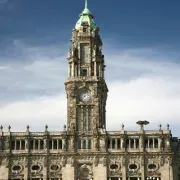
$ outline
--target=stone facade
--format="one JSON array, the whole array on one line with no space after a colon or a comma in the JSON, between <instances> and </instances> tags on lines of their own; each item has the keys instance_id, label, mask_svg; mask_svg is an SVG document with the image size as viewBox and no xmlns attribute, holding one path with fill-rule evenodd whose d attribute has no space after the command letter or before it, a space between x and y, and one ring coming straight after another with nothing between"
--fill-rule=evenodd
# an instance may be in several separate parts
<instances>
[{"instance_id":1,"label":"stone facade","mask_svg":"<svg viewBox=\"0 0 180 180\"><path fill-rule=\"evenodd\" d=\"M82 180L87 179L100 180L104 180L108 178L112 180L134 180L139 178L141 180L147 179L147 177L157 177L154 179L165 180L179 180L180 175L179 171L180 165L179 157L180 145L178 138L172 138L171 133L169 129L163 130L150 131L141 129L138 131L126 131L123 129L117 132L110 131L100 128L97 129L97 134L86 132L81 134L75 131L71 132L66 129L61 132L49 132L46 126L45 132L31 132L27 131L23 133L4 132L1 130L0 135L1 139L0 166L0 179L14 179L18 180L39 179L44 180L48 179L65 180ZM91 140L91 146L87 143ZM82 140L78 143L79 138Z\"/></svg>"},{"instance_id":2,"label":"stone facade","mask_svg":"<svg viewBox=\"0 0 180 180\"><path fill-rule=\"evenodd\" d=\"M0 128L0 180L6 180L10 179L19 180L97 180L143 180L147 179L164 180L180 180L180 142L178 138L173 138L168 124L166 129L161 129L161 124L158 130L144 130L142 125L138 131L126 131L123 124L119 131L106 131L106 104L108 89L104 77L105 66L102 51L102 42L99 33L99 29L94 23L93 16L88 9L86 4L84 11L80 14L80 19L77 24L72 33L72 45L69 50L68 57L68 77L65 82L67 98L67 124L61 132L50 132L47 125L44 132L30 132L28 125L25 132L16 133L12 132L10 125L7 132L3 132L3 127Z\"/></svg>"}]
</instances>

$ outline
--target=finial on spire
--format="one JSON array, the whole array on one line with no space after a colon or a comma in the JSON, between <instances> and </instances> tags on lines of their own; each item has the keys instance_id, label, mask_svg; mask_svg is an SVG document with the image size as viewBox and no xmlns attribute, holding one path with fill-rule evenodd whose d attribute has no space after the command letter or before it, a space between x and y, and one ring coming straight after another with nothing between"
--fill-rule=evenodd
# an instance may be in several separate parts
<instances>
[{"instance_id":1,"label":"finial on spire","mask_svg":"<svg viewBox=\"0 0 180 180\"><path fill-rule=\"evenodd\" d=\"M89 1L85 0L85 8L88 8L88 2Z\"/></svg>"}]
</instances>

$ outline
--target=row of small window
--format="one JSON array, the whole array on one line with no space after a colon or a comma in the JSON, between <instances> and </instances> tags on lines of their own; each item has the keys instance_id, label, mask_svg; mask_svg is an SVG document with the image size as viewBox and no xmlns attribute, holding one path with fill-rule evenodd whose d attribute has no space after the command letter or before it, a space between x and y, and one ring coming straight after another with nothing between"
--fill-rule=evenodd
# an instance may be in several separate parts
<instances>
[{"instance_id":1,"label":"row of small window","mask_svg":"<svg viewBox=\"0 0 180 180\"><path fill-rule=\"evenodd\" d=\"M43 150L45 148L44 145L44 141L42 140L30 140L29 145L29 149L32 150ZM25 140L15 140L17 141L12 141L11 144L11 150L25 150ZM49 144L48 148L51 149L62 149L62 140L60 139L56 139L52 140L49 140Z\"/></svg>"},{"instance_id":2,"label":"row of small window","mask_svg":"<svg viewBox=\"0 0 180 180\"><path fill-rule=\"evenodd\" d=\"M139 148L140 144L139 139L127 139L125 142L127 143L124 145L121 139L109 139L107 142L107 148L110 149L120 149L125 147L128 148L135 148L133 149ZM158 148L158 139L156 138L152 139L145 139L144 143L144 147L147 148Z\"/></svg>"},{"instance_id":3,"label":"row of small window","mask_svg":"<svg viewBox=\"0 0 180 180\"><path fill-rule=\"evenodd\" d=\"M30 178L27 180L43 180L43 178ZM24 180L24 177L23 179L21 178L11 178L8 180ZM62 178L49 178L51 179L47 179L50 180L62 180Z\"/></svg>"},{"instance_id":4,"label":"row of small window","mask_svg":"<svg viewBox=\"0 0 180 180\"><path fill-rule=\"evenodd\" d=\"M92 147L91 148L92 144L90 139L81 139L79 140L78 141L78 149L91 149Z\"/></svg>"},{"instance_id":5,"label":"row of small window","mask_svg":"<svg viewBox=\"0 0 180 180\"><path fill-rule=\"evenodd\" d=\"M42 140L30 140L29 147L30 150L43 150L45 148L44 145L44 141ZM49 140L49 144L48 149L53 150L59 149L63 149L62 140L60 139L52 139L54 140ZM11 150L25 150L25 140L19 140L15 141L12 141L11 146ZM82 140L78 140L78 149L91 149L91 140L89 139L80 139Z\"/></svg>"},{"instance_id":6,"label":"row of small window","mask_svg":"<svg viewBox=\"0 0 180 180\"><path fill-rule=\"evenodd\" d=\"M141 177L127 177L126 180L142 180ZM160 177L146 177L146 179L144 180L161 180ZM122 178L120 177L108 177L107 180L122 180Z\"/></svg>"}]
</instances>

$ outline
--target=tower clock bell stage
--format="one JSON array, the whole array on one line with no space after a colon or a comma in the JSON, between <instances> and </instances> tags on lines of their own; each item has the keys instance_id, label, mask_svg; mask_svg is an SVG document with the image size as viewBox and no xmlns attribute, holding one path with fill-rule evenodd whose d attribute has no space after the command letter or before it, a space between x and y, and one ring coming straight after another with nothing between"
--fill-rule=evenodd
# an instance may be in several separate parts
<instances>
[{"instance_id":1,"label":"tower clock bell stage","mask_svg":"<svg viewBox=\"0 0 180 180\"><path fill-rule=\"evenodd\" d=\"M76 132L81 133L92 133L98 129L96 128L106 128L106 102L108 89L104 77L104 73L105 67L104 60L104 56L102 53L102 43L101 39L99 35L99 29L96 25L93 15L89 10L87 6L87 1L86 1L84 10L82 12L72 32L72 44L68 54L68 77L65 83L67 96L67 127L71 127L74 126Z\"/></svg>"}]
</instances>

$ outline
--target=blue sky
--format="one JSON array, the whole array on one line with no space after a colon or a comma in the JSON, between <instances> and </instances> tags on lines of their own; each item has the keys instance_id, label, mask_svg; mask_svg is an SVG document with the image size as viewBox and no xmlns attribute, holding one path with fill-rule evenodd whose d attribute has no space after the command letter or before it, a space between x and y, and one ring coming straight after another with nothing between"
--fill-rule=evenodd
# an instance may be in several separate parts
<instances>
[{"instance_id":1,"label":"blue sky","mask_svg":"<svg viewBox=\"0 0 180 180\"><path fill-rule=\"evenodd\" d=\"M163 44L169 44L173 49L179 47L180 35L179 36L180 26L179 18L180 14L179 10L180 4L179 0L167 1L169 0L147 1L142 0L132 1L119 0L109 1L105 1L101 0L97 1L93 0L89 0L89 7L96 17L96 21L102 31L101 32L102 37L105 38L120 40L125 46L145 46ZM0 5L0 24L1 28L0 33L0 39L6 42L2 45L10 43L15 39L20 39L31 44L40 44L66 42L69 40L71 30L78 17L79 14L84 5L84 0L79 0L75 1L71 0L67 1L63 0L43 0L43 4L41 1L21 0L0 0L2 2Z\"/></svg>"},{"instance_id":2,"label":"blue sky","mask_svg":"<svg viewBox=\"0 0 180 180\"><path fill-rule=\"evenodd\" d=\"M162 122L164 129L167 122L171 125L172 130L176 136L180 135L177 128L180 118L179 108L180 104L180 55L179 51L180 45L180 23L179 19L180 15L180 2L176 0L171 1L167 0L149 1L140 0L132 1L118 0L110 1L98 0L100 1L88 0L89 8L95 17L95 21L100 28L100 34L104 44L103 49L107 66L106 71L106 77L110 93L109 91L107 110L107 121L108 129L114 130L124 122L125 126L130 129L137 129L135 122L140 119L148 119L151 123L148 128L158 129L158 124ZM66 61L68 46L70 45L71 31L75 24L81 11L84 7L84 0L52 0L35 1L29 0L0 0L0 92L0 116L3 126L6 127L11 123L13 131L24 130L28 123L33 130L43 130L43 125L48 124L51 130L57 130L62 129L64 123L66 123L66 100L64 87L64 83L67 73L67 61Z\"/></svg>"}]
</instances>

